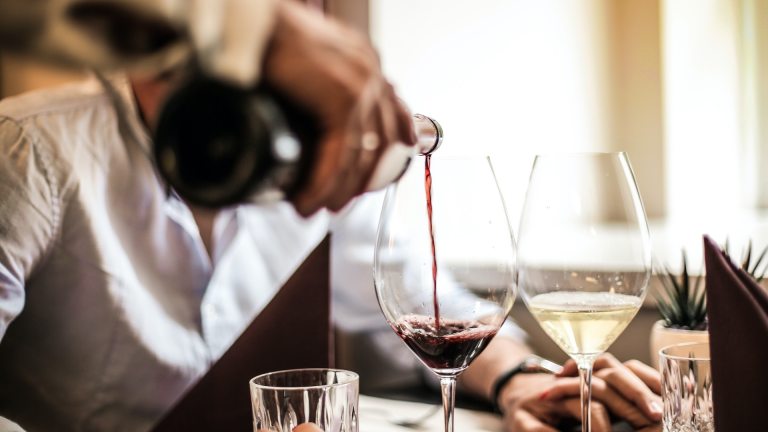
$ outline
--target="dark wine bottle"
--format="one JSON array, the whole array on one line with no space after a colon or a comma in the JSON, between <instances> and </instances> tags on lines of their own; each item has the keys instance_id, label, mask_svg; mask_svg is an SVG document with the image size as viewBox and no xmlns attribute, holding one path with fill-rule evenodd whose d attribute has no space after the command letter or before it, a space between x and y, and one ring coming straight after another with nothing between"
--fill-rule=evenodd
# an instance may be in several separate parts
<instances>
[{"instance_id":1,"label":"dark wine bottle","mask_svg":"<svg viewBox=\"0 0 768 432\"><path fill-rule=\"evenodd\" d=\"M288 198L301 187L313 161L315 145L320 132L316 121L310 114L274 90L263 85L249 92L232 85L198 75L184 83L168 100L162 110L154 136L154 154L159 172L180 197L194 204L213 208L245 203L266 203ZM403 172L411 156L416 153L429 154L441 144L443 130L437 122L425 116L415 114L414 123L419 140L415 147L397 146L383 156L374 174L369 188L377 189L397 179Z\"/></svg>"}]
</instances>

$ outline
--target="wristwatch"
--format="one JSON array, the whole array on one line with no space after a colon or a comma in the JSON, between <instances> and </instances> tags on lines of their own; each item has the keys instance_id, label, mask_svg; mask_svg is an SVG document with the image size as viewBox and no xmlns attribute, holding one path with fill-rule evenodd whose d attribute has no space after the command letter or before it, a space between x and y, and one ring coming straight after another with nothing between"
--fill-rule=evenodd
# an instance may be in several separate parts
<instances>
[{"instance_id":1,"label":"wristwatch","mask_svg":"<svg viewBox=\"0 0 768 432\"><path fill-rule=\"evenodd\" d=\"M536 355L530 355L516 366L503 374L495 381L492 394L492 402L496 411L501 412L498 405L498 398L502 388L513 378L520 373L559 373L563 367L551 361Z\"/></svg>"}]
</instances>

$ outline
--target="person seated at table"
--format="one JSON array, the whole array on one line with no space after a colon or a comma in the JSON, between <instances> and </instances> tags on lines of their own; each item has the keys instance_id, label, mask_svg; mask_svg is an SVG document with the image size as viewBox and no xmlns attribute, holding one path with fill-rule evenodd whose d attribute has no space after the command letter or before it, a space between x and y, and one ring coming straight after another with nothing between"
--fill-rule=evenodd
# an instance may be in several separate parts
<instances>
[{"instance_id":1,"label":"person seated at table","mask_svg":"<svg viewBox=\"0 0 768 432\"><path fill-rule=\"evenodd\" d=\"M324 184L321 193L304 194L301 202L208 211L192 207L166 191L147 154L150 144L146 128L152 129L163 101L176 82L173 75L84 83L30 94L0 102L0 335L0 414L31 430L148 430L225 350L329 229L339 234L333 264L343 266L343 242L354 230L353 216L345 212L336 217L323 210L304 220L296 213L309 214L321 207L339 208L362 188ZM498 401L508 430L544 430L566 418L578 418L578 384L570 364L562 376L518 374L501 386ZM643 366L604 356L596 364L593 414L595 431L608 430L609 414L625 419L638 428L659 422L658 376ZM498 336L462 377L463 390L490 399L497 379L531 353L517 337ZM286 5L289 30L312 27L312 42L344 47L350 35L295 6ZM304 69L323 76L333 75L335 63L299 56L267 59L265 74ZM302 94L300 79L285 82L297 86L292 94L313 99L315 109L344 117L349 111L333 112L334 86L322 85ZM343 287L344 274L334 275L334 302L340 304L372 284ZM338 162L346 148L334 147L325 153L330 172L344 168ZM392 100L393 94L379 101L401 119L408 117ZM379 79L376 67L355 70L369 76L348 78ZM342 61L361 54L335 50ZM382 142L391 141L396 134L382 136Z\"/></svg>"}]
</instances>

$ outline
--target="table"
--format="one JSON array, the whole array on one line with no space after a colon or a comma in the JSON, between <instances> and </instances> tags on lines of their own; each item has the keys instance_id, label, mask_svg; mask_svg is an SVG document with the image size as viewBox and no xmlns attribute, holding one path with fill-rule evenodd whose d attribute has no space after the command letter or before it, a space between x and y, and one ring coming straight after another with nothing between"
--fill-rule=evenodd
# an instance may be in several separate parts
<instances>
[{"instance_id":1,"label":"table","mask_svg":"<svg viewBox=\"0 0 768 432\"><path fill-rule=\"evenodd\" d=\"M395 425L391 420L402 419L414 419L433 409L434 404L388 399L360 394L359 405L359 411L360 431L371 432L411 432L415 430L432 431L443 431L443 414L442 409L436 412L423 423L423 429L410 429ZM489 412L457 408L455 416L455 430L460 431L487 432L502 432L502 424L499 416Z\"/></svg>"},{"instance_id":2,"label":"table","mask_svg":"<svg viewBox=\"0 0 768 432\"><path fill-rule=\"evenodd\" d=\"M401 400L364 395L360 395L359 401L360 421L360 432L408 432L419 431L440 432L444 430L442 410L434 411L435 404L406 400ZM463 405L468 406L479 407L479 409L456 408L455 421L455 431L490 432L502 432L502 424L501 419L498 415L483 409L482 405L464 401ZM422 423L422 427L417 429L398 426L391 422L397 419L415 419L430 411L435 413ZM623 422L613 423L612 432L633 432L634 428ZM570 432L581 432L581 425L574 425L560 430Z\"/></svg>"}]
</instances>

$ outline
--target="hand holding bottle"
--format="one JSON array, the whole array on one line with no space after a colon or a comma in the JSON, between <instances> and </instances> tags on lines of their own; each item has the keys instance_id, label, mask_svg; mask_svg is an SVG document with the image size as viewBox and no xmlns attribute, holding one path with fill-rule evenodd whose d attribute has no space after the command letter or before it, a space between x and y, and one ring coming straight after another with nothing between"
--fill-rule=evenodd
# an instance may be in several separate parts
<instances>
[{"instance_id":1,"label":"hand holding bottle","mask_svg":"<svg viewBox=\"0 0 768 432\"><path fill-rule=\"evenodd\" d=\"M320 130L314 161L304 180L303 187L291 198L300 214L308 215L324 207L338 211L351 199L365 190L379 160L388 148L398 143L413 145L415 138L410 114L397 98L392 86L384 79L376 52L363 36L294 2L280 2L270 48L265 59L264 76L266 82L315 116Z\"/></svg>"},{"instance_id":2,"label":"hand holding bottle","mask_svg":"<svg viewBox=\"0 0 768 432\"><path fill-rule=\"evenodd\" d=\"M399 177L411 156L416 152L429 153L439 145L443 132L434 120L418 115L412 117L383 77L373 48L357 33L299 4L281 1L270 46L264 62L262 83L256 88L246 88L208 76L203 71L193 70L171 90L172 94L164 104L155 132L155 156L160 172L177 193L190 203L213 208L243 203L263 203L288 198L302 215L309 215L322 208L338 210L363 191L382 188ZM134 82L134 89L140 102L143 94ZM146 113L154 110L144 105L145 119Z\"/></svg>"}]
</instances>

